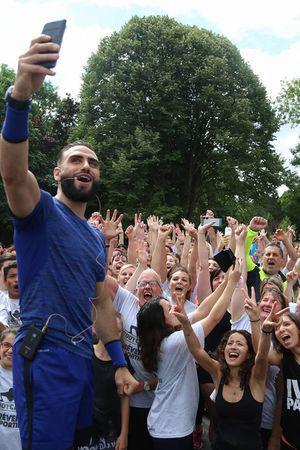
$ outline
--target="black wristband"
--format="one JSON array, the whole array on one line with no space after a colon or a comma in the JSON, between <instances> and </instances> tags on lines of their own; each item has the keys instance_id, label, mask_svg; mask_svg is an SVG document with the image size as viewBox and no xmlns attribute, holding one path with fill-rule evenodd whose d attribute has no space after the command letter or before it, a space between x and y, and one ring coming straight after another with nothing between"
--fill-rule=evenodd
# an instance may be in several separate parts
<instances>
[{"instance_id":1,"label":"black wristband","mask_svg":"<svg viewBox=\"0 0 300 450\"><path fill-rule=\"evenodd\" d=\"M259 319L255 320L250 320L251 323L259 322L261 320Z\"/></svg>"},{"instance_id":2,"label":"black wristband","mask_svg":"<svg viewBox=\"0 0 300 450\"><path fill-rule=\"evenodd\" d=\"M273 334L272 333L272 331L266 331L262 329L262 331L261 329L262 333L266 334L267 335Z\"/></svg>"},{"instance_id":3,"label":"black wristband","mask_svg":"<svg viewBox=\"0 0 300 450\"><path fill-rule=\"evenodd\" d=\"M26 100L20 100L16 99L11 95L13 90L14 86L10 86L7 90L5 96L6 104L18 111L27 110L31 109L31 101L30 99Z\"/></svg>"}]
</instances>

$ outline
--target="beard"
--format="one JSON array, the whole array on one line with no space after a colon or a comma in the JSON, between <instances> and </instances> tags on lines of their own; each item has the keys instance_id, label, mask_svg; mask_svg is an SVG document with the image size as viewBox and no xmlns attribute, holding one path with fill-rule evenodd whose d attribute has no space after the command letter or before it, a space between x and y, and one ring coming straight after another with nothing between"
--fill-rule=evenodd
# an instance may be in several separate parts
<instances>
[{"instance_id":1,"label":"beard","mask_svg":"<svg viewBox=\"0 0 300 450\"><path fill-rule=\"evenodd\" d=\"M93 181L91 188L87 192L83 186L79 188L75 186L75 178L70 178L66 176L61 176L61 188L64 195L69 199L73 201L79 202L86 203L92 199L96 194L99 188L99 182Z\"/></svg>"}]
</instances>

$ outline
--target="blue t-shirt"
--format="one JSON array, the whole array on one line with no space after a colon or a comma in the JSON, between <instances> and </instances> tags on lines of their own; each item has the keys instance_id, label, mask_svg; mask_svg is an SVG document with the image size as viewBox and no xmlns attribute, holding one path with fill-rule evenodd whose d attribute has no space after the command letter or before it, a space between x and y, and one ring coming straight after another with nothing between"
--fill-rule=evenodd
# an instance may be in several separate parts
<instances>
[{"instance_id":1,"label":"blue t-shirt","mask_svg":"<svg viewBox=\"0 0 300 450\"><path fill-rule=\"evenodd\" d=\"M70 336L74 336L92 325L92 300L95 295L96 282L102 282L105 277L105 242L103 233L89 224L86 219L81 219L76 215L64 204L45 191L41 191L41 199L30 215L21 219L13 217L15 230L14 239L17 255L20 295L20 310L22 326L17 337L17 341L23 338L28 327L33 324L41 329L51 314L61 314L67 321L57 316L51 318L46 334L46 338L58 345L85 357L92 357L92 334L90 329L80 335L81 341L72 340Z\"/></svg>"}]
</instances>

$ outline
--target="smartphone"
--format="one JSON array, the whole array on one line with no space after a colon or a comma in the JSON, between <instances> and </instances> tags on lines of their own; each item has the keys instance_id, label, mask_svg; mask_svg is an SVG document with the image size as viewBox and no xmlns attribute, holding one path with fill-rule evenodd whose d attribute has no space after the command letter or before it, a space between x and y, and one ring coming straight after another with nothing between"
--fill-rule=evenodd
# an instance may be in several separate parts
<instances>
[{"instance_id":1,"label":"smartphone","mask_svg":"<svg viewBox=\"0 0 300 450\"><path fill-rule=\"evenodd\" d=\"M60 20L58 21L50 22L45 24L43 28L42 33L43 34L51 36L52 40L52 42L56 44L61 45L66 26L66 20ZM47 68L51 69L55 67L57 61L46 61L39 64Z\"/></svg>"},{"instance_id":2,"label":"smartphone","mask_svg":"<svg viewBox=\"0 0 300 450\"><path fill-rule=\"evenodd\" d=\"M234 263L236 259L236 258L231 249L225 249L227 250L223 250L214 256L214 260L218 263L220 267L223 272L227 272L227 271Z\"/></svg>"},{"instance_id":3,"label":"smartphone","mask_svg":"<svg viewBox=\"0 0 300 450\"><path fill-rule=\"evenodd\" d=\"M218 228L222 226L222 218L204 218L201 223L201 225L205 225L212 222L213 221L215 222L213 226L214 227L218 227Z\"/></svg>"}]
</instances>

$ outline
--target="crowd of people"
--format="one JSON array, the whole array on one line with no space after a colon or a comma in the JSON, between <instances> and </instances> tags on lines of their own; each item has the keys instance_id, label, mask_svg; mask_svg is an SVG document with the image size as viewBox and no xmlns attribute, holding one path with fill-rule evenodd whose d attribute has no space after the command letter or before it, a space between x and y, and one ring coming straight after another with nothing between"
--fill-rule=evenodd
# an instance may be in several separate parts
<instances>
[{"instance_id":1,"label":"crowd of people","mask_svg":"<svg viewBox=\"0 0 300 450\"><path fill-rule=\"evenodd\" d=\"M55 198L40 189L35 177L28 169L28 117L31 97L41 86L46 76L55 73L41 63L57 61L59 48L48 36L39 36L20 59L15 84L7 95L7 107L0 147L0 170L14 224L14 246L1 248L0 319L0 448L12 450L94 450L98 449L133 450L190 450L201 448L202 419L205 413L210 419L209 437L212 450L257 450L300 449L300 434L297 428L300 416L300 337L299 250L293 228L269 230L266 218L254 216L247 225L227 216L224 229L211 210L207 210L196 225L183 218L180 224L165 223L155 215L145 219L137 212L132 224L123 230L123 214L94 212L89 219L85 218L86 205L99 189L99 160L93 147L85 141L76 141L63 148L58 156L54 177L58 187Z\"/></svg>"},{"instance_id":2,"label":"crowd of people","mask_svg":"<svg viewBox=\"0 0 300 450\"><path fill-rule=\"evenodd\" d=\"M157 216L150 216L144 224L141 214L136 214L134 222L124 232L117 210L103 218L99 212L92 215L88 220L89 225L104 234L106 245L106 285L117 315L118 329L130 371L138 382L130 396L118 396L114 378L115 369L104 345L94 331L93 370L96 390L94 396L93 423L85 440L75 447L79 450L107 448L126 449L201 449L202 415L206 414L210 421L209 437L213 449L257 449L300 448L300 437L297 427L300 416L300 370L299 267L300 248L294 244L295 233L291 227L286 231L280 230L266 234L267 220L255 216L247 227L231 217L227 217L226 236L214 224L214 213L209 210L203 215L211 220L196 227L184 218L181 225L165 224ZM2 248L1 262L2 268L0 316L3 342L14 339L17 329L21 326L17 261L14 246L7 250ZM11 426L4 419L0 424L0 448L21 449L21 444L17 437L16 418ZM11 359L11 346L7 343L7 350L1 350L1 392L12 392ZM230 249L237 259L225 273L217 262L218 256ZM2 404L12 403L12 396L2 396ZM8 440L8 429L16 440ZM4 377L2 386L2 372L11 374Z\"/></svg>"}]
</instances>

